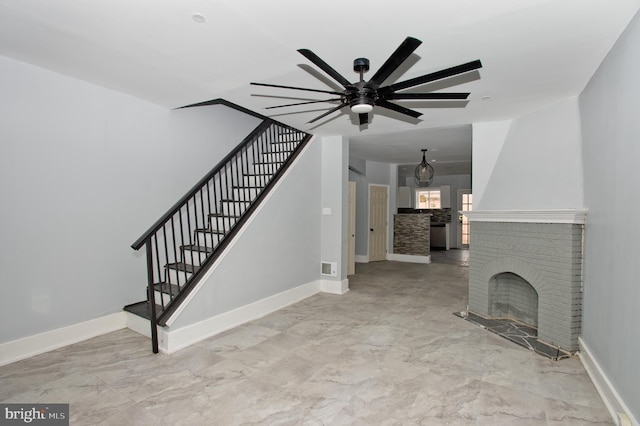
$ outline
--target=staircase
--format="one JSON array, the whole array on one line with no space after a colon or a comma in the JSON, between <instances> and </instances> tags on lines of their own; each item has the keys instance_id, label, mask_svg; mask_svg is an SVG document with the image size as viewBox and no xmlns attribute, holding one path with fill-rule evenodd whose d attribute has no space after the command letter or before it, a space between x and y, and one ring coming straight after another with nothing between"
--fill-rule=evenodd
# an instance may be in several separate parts
<instances>
[{"instance_id":1,"label":"staircase","mask_svg":"<svg viewBox=\"0 0 640 426\"><path fill-rule=\"evenodd\" d=\"M311 135L264 117L222 100L218 100L206 104L221 103L262 118L262 123L187 193L175 205L131 246L136 250L146 247L147 271L147 300L124 306L124 310L149 320L151 327L152 348L154 353L158 352L157 326L166 326L167 321L224 250L309 140Z\"/></svg>"}]
</instances>

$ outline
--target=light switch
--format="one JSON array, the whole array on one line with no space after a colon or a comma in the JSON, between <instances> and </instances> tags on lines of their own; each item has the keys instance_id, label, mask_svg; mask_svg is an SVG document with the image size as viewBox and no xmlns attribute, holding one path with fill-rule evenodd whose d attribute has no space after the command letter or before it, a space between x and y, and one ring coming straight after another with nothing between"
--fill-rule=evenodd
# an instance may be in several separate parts
<instances>
[{"instance_id":1,"label":"light switch","mask_svg":"<svg viewBox=\"0 0 640 426\"><path fill-rule=\"evenodd\" d=\"M332 213L331 208L323 208L322 210L322 214L325 215L331 215Z\"/></svg>"}]
</instances>

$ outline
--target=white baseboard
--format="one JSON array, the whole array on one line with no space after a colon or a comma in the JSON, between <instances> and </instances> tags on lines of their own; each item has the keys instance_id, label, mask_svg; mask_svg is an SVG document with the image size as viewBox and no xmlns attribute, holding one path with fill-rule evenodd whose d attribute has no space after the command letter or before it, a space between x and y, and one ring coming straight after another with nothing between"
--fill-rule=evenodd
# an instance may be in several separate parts
<instances>
[{"instance_id":1,"label":"white baseboard","mask_svg":"<svg viewBox=\"0 0 640 426\"><path fill-rule=\"evenodd\" d=\"M580 350L578 355L588 374L610 413L616 424L620 426L640 426L638 421L631 413L628 407L594 357L585 342L579 337L578 341Z\"/></svg>"},{"instance_id":2,"label":"white baseboard","mask_svg":"<svg viewBox=\"0 0 640 426\"><path fill-rule=\"evenodd\" d=\"M317 280L274 295L213 317L175 330L158 330L159 351L169 354L210 337L264 316L292 304L309 297L321 291L321 280Z\"/></svg>"},{"instance_id":3,"label":"white baseboard","mask_svg":"<svg viewBox=\"0 0 640 426\"><path fill-rule=\"evenodd\" d=\"M126 318L124 312L119 312L105 316L60 328L35 335L0 344L0 366L8 364L53 350L107 333L121 329L126 327Z\"/></svg>"},{"instance_id":4,"label":"white baseboard","mask_svg":"<svg viewBox=\"0 0 640 426\"><path fill-rule=\"evenodd\" d=\"M387 260L411 263L415 263L430 264L431 262L431 256L410 255L391 253L387 253Z\"/></svg>"},{"instance_id":5,"label":"white baseboard","mask_svg":"<svg viewBox=\"0 0 640 426\"><path fill-rule=\"evenodd\" d=\"M333 294L342 295L349 291L349 279L344 279L346 280L338 281L324 280L320 280L320 291Z\"/></svg>"},{"instance_id":6,"label":"white baseboard","mask_svg":"<svg viewBox=\"0 0 640 426\"><path fill-rule=\"evenodd\" d=\"M355 255L355 257L354 259L356 263L369 263L369 259L368 255Z\"/></svg>"}]
</instances>

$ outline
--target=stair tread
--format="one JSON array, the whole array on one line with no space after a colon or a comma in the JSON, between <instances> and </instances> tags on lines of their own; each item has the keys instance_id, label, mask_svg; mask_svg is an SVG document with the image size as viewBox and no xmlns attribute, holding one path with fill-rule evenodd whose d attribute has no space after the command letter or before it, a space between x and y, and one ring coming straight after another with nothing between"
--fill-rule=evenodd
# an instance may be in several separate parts
<instances>
[{"instance_id":1,"label":"stair tread","mask_svg":"<svg viewBox=\"0 0 640 426\"><path fill-rule=\"evenodd\" d=\"M151 314L150 303L147 301L142 301L134 304L126 305L123 310L131 313L146 319L149 320L151 319ZM162 312L162 306L156 304L156 315L158 312Z\"/></svg>"},{"instance_id":2,"label":"stair tread","mask_svg":"<svg viewBox=\"0 0 640 426\"><path fill-rule=\"evenodd\" d=\"M186 250L192 251L196 251L210 253L213 251L213 248L209 246L205 246L194 244L190 244L192 245L187 245L181 246L181 249Z\"/></svg>"},{"instance_id":3,"label":"stair tread","mask_svg":"<svg viewBox=\"0 0 640 426\"><path fill-rule=\"evenodd\" d=\"M193 265L182 262L178 262L174 263L169 263L165 265L165 268L170 269L172 269L180 271L184 271L190 273L194 273L200 268L197 266Z\"/></svg>"},{"instance_id":4,"label":"stair tread","mask_svg":"<svg viewBox=\"0 0 640 426\"><path fill-rule=\"evenodd\" d=\"M218 230L206 228L198 228L194 231L197 232L205 233L218 234L225 234L225 231L223 230Z\"/></svg>"},{"instance_id":5,"label":"stair tread","mask_svg":"<svg viewBox=\"0 0 640 426\"><path fill-rule=\"evenodd\" d=\"M231 215L220 213L213 213L209 214L209 218L210 217L228 218L235 219L239 218L242 216L235 215Z\"/></svg>"},{"instance_id":6,"label":"stair tread","mask_svg":"<svg viewBox=\"0 0 640 426\"><path fill-rule=\"evenodd\" d=\"M179 286L175 284L162 282L163 283L158 283L154 284L154 290L164 293L172 295L176 295L180 292L180 288Z\"/></svg>"}]
</instances>

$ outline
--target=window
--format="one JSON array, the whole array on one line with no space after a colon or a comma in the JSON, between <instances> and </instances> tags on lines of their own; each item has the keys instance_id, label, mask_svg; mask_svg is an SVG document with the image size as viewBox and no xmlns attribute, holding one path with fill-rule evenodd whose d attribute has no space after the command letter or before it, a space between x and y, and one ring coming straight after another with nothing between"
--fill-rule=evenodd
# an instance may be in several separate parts
<instances>
[{"instance_id":1,"label":"window","mask_svg":"<svg viewBox=\"0 0 640 426\"><path fill-rule=\"evenodd\" d=\"M416 189L416 209L437 209L441 208L441 201L440 189Z\"/></svg>"}]
</instances>

